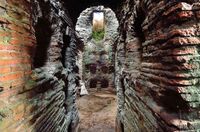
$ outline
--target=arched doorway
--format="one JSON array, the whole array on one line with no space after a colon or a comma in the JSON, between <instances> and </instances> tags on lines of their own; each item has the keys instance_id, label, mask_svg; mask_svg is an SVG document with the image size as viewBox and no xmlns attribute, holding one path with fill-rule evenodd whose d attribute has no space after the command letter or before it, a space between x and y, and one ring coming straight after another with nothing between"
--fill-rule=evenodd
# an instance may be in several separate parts
<instances>
[{"instance_id":1,"label":"arched doorway","mask_svg":"<svg viewBox=\"0 0 200 132\"><path fill-rule=\"evenodd\" d=\"M91 131L114 131L115 127L115 123L117 110L116 95L114 85L114 52L113 48L116 40L118 36L118 32L117 29L119 25L116 17L114 12L110 9L102 6L95 6L97 7L92 7L85 10L81 13L76 25L76 30L79 37L83 44L83 51L79 55L79 67L81 75L81 79L89 93L88 96L81 97L77 99L78 108L80 113L80 131L86 132Z\"/></svg>"},{"instance_id":2,"label":"arched doorway","mask_svg":"<svg viewBox=\"0 0 200 132\"><path fill-rule=\"evenodd\" d=\"M95 6L97 7L92 7L85 10L81 13L76 25L76 30L78 34L80 40L82 40L84 47L83 52L79 54L79 63L82 63L79 65L80 70L82 71L81 78L85 84L87 89L88 89L92 88L90 86L94 87L93 85L94 80L96 81L97 85L96 87L100 89L102 88L106 88L113 87L114 81L114 70L112 70L112 67L114 67L114 55L113 48L118 35L118 33L117 29L119 25L116 17L114 12L110 9L102 6Z\"/></svg>"}]
</instances>

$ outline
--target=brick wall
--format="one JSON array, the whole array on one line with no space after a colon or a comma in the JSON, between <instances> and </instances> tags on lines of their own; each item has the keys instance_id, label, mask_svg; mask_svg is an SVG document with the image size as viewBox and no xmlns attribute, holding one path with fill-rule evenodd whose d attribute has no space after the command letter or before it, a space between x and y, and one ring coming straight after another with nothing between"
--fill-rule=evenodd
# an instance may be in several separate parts
<instances>
[{"instance_id":1,"label":"brick wall","mask_svg":"<svg viewBox=\"0 0 200 132\"><path fill-rule=\"evenodd\" d=\"M17 131L21 132L26 131L72 131L76 129L78 120L77 110L75 104L75 93L77 81L77 74L75 70L76 66L75 62L76 52L76 38L72 29L71 20L67 17L68 23L56 15L54 10L49 1L32 1L32 3L28 0L0 0L0 15L1 13L0 22L0 131ZM39 37L34 35L38 33L37 26L39 18L49 22L49 30L53 32L49 36L45 36L45 28L43 33ZM35 68L34 62L39 63L35 60L40 58L35 57L37 53L37 56L47 55L43 63L36 66ZM47 45L43 52L36 52L41 45ZM47 37L48 41L45 43L40 43L41 37ZM65 34L69 37L69 42L65 42L64 39ZM70 32L64 33L67 27L71 29ZM61 3L60 9L65 10Z\"/></svg>"},{"instance_id":2,"label":"brick wall","mask_svg":"<svg viewBox=\"0 0 200 132\"><path fill-rule=\"evenodd\" d=\"M25 92L26 86L25 84L28 80L31 73L32 52L36 43L34 32L31 21L30 10L30 3L25 0L18 0L20 1L10 0L6 1L2 0L4 1L0 1L1 26L0 27L0 85L1 89L0 96L0 130L4 130L9 127L12 128L17 128L16 131L22 127L27 127L21 124L25 115L26 111L29 111L29 106L26 106L26 102L22 99L27 97L19 93Z\"/></svg>"},{"instance_id":3,"label":"brick wall","mask_svg":"<svg viewBox=\"0 0 200 132\"><path fill-rule=\"evenodd\" d=\"M122 122L125 132L144 131L188 131L192 130L195 131L200 129L199 112L199 69L199 21L199 12L200 8L199 1L167 1L163 0L157 1L136 0L134 1L126 0L124 3L119 16L121 22L120 29L121 34L119 38L117 50L116 85L119 92L118 94L119 102L119 114L118 119Z\"/></svg>"},{"instance_id":4,"label":"brick wall","mask_svg":"<svg viewBox=\"0 0 200 132\"><path fill-rule=\"evenodd\" d=\"M18 88L22 86L23 86L31 72L31 55L34 48L35 42L34 30L33 29L31 25L30 11L30 7L29 2L25 1L21 1L17 2L13 0L10 0L6 1L1 1L0 5L1 15L0 39L1 43L0 44L0 78L1 82L0 83L3 88L3 92L2 90L0 97L6 97L12 96L10 92L15 93L22 91L22 88Z\"/></svg>"}]
</instances>

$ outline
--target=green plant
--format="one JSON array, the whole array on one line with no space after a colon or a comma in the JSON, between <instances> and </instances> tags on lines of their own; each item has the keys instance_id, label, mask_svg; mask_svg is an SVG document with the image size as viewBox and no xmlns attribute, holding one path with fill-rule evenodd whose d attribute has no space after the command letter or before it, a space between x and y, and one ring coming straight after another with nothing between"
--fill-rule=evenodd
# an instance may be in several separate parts
<instances>
[{"instance_id":1,"label":"green plant","mask_svg":"<svg viewBox=\"0 0 200 132\"><path fill-rule=\"evenodd\" d=\"M105 31L103 30L99 30L101 31L93 31L92 34L92 38L97 41L99 41L103 39L105 34Z\"/></svg>"}]
</instances>

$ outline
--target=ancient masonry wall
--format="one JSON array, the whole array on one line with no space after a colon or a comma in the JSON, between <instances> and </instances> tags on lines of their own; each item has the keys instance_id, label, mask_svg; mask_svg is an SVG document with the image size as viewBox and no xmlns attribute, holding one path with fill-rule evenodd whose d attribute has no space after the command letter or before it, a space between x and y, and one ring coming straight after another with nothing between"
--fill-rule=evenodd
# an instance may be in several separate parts
<instances>
[{"instance_id":1,"label":"ancient masonry wall","mask_svg":"<svg viewBox=\"0 0 200 132\"><path fill-rule=\"evenodd\" d=\"M41 131L60 131L67 132L74 131L78 123L78 114L75 104L75 91L77 83L77 67L75 62L76 60L76 38L72 26L71 21L66 15L63 19L57 15L55 8L50 1L37 0L33 1L25 0L1 0L0 3L0 80L0 131ZM60 1L56 1L62 11L65 11ZM45 28L40 30L36 27L40 25L42 29L42 24ZM44 40L41 38L48 38L48 40ZM41 58L43 62L37 60ZM59 14L63 17L62 12Z\"/></svg>"},{"instance_id":2,"label":"ancient masonry wall","mask_svg":"<svg viewBox=\"0 0 200 132\"><path fill-rule=\"evenodd\" d=\"M118 16L120 20L120 36L118 42L116 57L116 85L118 92L119 103L118 116L118 127L121 127L125 132L152 131L181 131L198 130L200 129L199 110L200 106L199 79L199 47L200 41L199 37L200 33L200 4L198 0L179 1L153 0L146 0L136 1L126 0L123 5L121 10Z\"/></svg>"},{"instance_id":3,"label":"ancient masonry wall","mask_svg":"<svg viewBox=\"0 0 200 132\"><path fill-rule=\"evenodd\" d=\"M95 6L86 9L82 12L77 20L76 29L76 31L79 37L79 39L83 41L84 50L82 54L83 57L82 64L84 66L79 69L83 71L83 80L86 84L87 88L90 88L90 84L93 84L92 88L103 88L112 87L113 85L113 61L114 63L112 47L114 46L114 43L117 38L118 34L117 30L119 25L115 15L113 11L109 8L106 8L102 6ZM95 40L92 36L92 21L91 17L94 11L103 11L105 14L105 35L103 39L99 41ZM106 86L107 84L108 82L108 86Z\"/></svg>"}]
</instances>

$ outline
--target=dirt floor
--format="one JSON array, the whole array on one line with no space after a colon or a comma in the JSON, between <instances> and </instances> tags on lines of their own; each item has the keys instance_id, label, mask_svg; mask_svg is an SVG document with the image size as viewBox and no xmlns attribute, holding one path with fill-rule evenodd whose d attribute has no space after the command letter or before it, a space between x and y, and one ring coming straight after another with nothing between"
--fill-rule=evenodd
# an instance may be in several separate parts
<instances>
[{"instance_id":1,"label":"dirt floor","mask_svg":"<svg viewBox=\"0 0 200 132\"><path fill-rule=\"evenodd\" d=\"M114 92L110 91L94 91L89 93L89 95L81 97L78 98L77 103L79 111L80 119L80 123L79 132L115 132L115 123L117 107L116 100L116 96Z\"/></svg>"}]
</instances>

